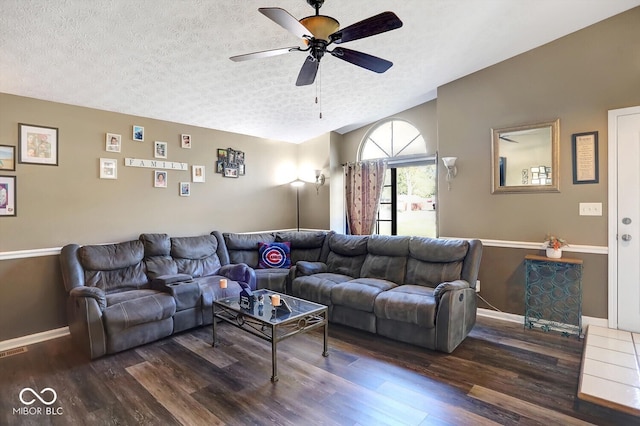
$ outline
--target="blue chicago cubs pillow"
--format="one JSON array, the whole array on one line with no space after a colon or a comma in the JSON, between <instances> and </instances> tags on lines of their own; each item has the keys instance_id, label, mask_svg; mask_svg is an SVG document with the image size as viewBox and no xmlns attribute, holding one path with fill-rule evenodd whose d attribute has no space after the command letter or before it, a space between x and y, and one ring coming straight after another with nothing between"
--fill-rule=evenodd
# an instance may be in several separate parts
<instances>
[{"instance_id":1,"label":"blue chicago cubs pillow","mask_svg":"<svg viewBox=\"0 0 640 426\"><path fill-rule=\"evenodd\" d=\"M290 249L290 242L279 242L267 243L259 242L259 262L258 267L262 269L277 268L291 268Z\"/></svg>"}]
</instances>

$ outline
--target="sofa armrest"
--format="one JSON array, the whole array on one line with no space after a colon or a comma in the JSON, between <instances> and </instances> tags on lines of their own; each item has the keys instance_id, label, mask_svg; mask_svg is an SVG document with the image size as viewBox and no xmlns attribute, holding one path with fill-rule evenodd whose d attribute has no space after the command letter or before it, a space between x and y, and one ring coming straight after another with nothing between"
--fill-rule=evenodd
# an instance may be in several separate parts
<instances>
[{"instance_id":1,"label":"sofa armrest","mask_svg":"<svg viewBox=\"0 0 640 426\"><path fill-rule=\"evenodd\" d=\"M102 311L106 308L107 304L106 300L106 296L103 290L97 287L88 287L83 286L79 287L75 287L70 290L69 295L72 297L79 298L81 297L86 298L90 298L94 299L97 303L100 310Z\"/></svg>"},{"instance_id":2,"label":"sofa armrest","mask_svg":"<svg viewBox=\"0 0 640 426\"><path fill-rule=\"evenodd\" d=\"M441 299L445 292L450 291L458 290L467 288L471 288L468 282L463 280L456 280L449 282L444 282L438 285L434 290L434 296L438 301Z\"/></svg>"},{"instance_id":3,"label":"sofa armrest","mask_svg":"<svg viewBox=\"0 0 640 426\"><path fill-rule=\"evenodd\" d=\"M322 262L298 261L296 264L296 276L304 276L327 272L328 268L326 264Z\"/></svg>"},{"instance_id":4,"label":"sofa armrest","mask_svg":"<svg viewBox=\"0 0 640 426\"><path fill-rule=\"evenodd\" d=\"M247 283L252 290L256 290L256 277L254 269L243 263L236 264L230 264L222 266L218 272L219 275L222 275L234 281L240 282Z\"/></svg>"}]
</instances>

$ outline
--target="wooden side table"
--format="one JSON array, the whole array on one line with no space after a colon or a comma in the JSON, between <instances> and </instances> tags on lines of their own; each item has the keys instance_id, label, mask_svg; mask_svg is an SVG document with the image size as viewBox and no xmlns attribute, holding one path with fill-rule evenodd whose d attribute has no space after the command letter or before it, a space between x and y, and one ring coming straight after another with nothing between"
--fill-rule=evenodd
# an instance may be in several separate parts
<instances>
[{"instance_id":1,"label":"wooden side table","mask_svg":"<svg viewBox=\"0 0 640 426\"><path fill-rule=\"evenodd\" d=\"M525 314L524 327L529 328L538 327L545 331L560 331L564 336L575 335L580 338L582 331L582 277L583 261L579 259L564 258L554 259L536 255L525 255Z\"/></svg>"}]
</instances>

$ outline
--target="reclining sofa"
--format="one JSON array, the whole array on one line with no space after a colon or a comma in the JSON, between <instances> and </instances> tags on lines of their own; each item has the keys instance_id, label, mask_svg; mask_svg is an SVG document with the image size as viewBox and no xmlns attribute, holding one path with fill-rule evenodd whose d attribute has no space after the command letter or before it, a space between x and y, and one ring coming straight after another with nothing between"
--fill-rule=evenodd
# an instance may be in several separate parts
<instances>
[{"instance_id":1,"label":"reclining sofa","mask_svg":"<svg viewBox=\"0 0 640 426\"><path fill-rule=\"evenodd\" d=\"M255 272L245 264L229 264L225 256L224 241L215 235L173 238L165 234L141 234L139 239L115 244L80 246L72 243L62 248L60 259L64 285L68 293L67 310L70 331L73 339L92 359L147 343L193 327L212 323L212 301L227 294L239 294L241 281L255 290ZM221 289L219 283L222 278L228 279L227 289Z\"/></svg>"},{"instance_id":2,"label":"reclining sofa","mask_svg":"<svg viewBox=\"0 0 640 426\"><path fill-rule=\"evenodd\" d=\"M397 236L357 236L333 234L327 237L328 248L327 257L317 262L298 262L292 285L292 295L329 306L329 320L397 340L440 351L450 353L463 341L475 324L477 308L475 289L483 247L479 240L452 240Z\"/></svg>"}]
</instances>

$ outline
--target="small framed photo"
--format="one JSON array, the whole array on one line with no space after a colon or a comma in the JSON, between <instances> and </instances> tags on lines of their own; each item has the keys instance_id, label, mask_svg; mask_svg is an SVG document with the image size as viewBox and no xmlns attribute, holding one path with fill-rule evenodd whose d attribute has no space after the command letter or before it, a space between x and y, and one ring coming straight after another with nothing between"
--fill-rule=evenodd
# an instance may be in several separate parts
<instances>
[{"instance_id":1,"label":"small framed photo","mask_svg":"<svg viewBox=\"0 0 640 426\"><path fill-rule=\"evenodd\" d=\"M244 176L245 174L245 164L243 163L239 163L238 166L238 173L240 176Z\"/></svg>"},{"instance_id":2,"label":"small framed photo","mask_svg":"<svg viewBox=\"0 0 640 426\"><path fill-rule=\"evenodd\" d=\"M224 177L236 178L239 176L238 172L238 168L234 167L225 166L224 169Z\"/></svg>"},{"instance_id":3,"label":"small framed photo","mask_svg":"<svg viewBox=\"0 0 640 426\"><path fill-rule=\"evenodd\" d=\"M534 173L538 173L539 171L539 167L531 167L531 172Z\"/></svg>"},{"instance_id":4,"label":"small framed photo","mask_svg":"<svg viewBox=\"0 0 640 426\"><path fill-rule=\"evenodd\" d=\"M225 149L217 149L217 155L218 161L223 161L223 162L227 160L227 150Z\"/></svg>"},{"instance_id":5,"label":"small framed photo","mask_svg":"<svg viewBox=\"0 0 640 426\"><path fill-rule=\"evenodd\" d=\"M167 157L167 148L168 146L167 142L155 141L154 144L154 157L157 158L161 158L166 159Z\"/></svg>"},{"instance_id":6,"label":"small framed photo","mask_svg":"<svg viewBox=\"0 0 640 426\"><path fill-rule=\"evenodd\" d=\"M117 160L113 159L104 158L100 158L100 179L117 179Z\"/></svg>"},{"instance_id":7,"label":"small framed photo","mask_svg":"<svg viewBox=\"0 0 640 426\"><path fill-rule=\"evenodd\" d=\"M180 190L180 196L185 197L192 195L190 193L191 184L188 182L180 182L179 186Z\"/></svg>"},{"instance_id":8,"label":"small framed photo","mask_svg":"<svg viewBox=\"0 0 640 426\"><path fill-rule=\"evenodd\" d=\"M58 129L53 127L39 126L19 123L19 162L44 165L58 165Z\"/></svg>"},{"instance_id":9,"label":"small framed photo","mask_svg":"<svg viewBox=\"0 0 640 426\"><path fill-rule=\"evenodd\" d=\"M0 216L16 216L16 182L17 178L14 176L0 176Z\"/></svg>"},{"instance_id":10,"label":"small framed photo","mask_svg":"<svg viewBox=\"0 0 640 426\"><path fill-rule=\"evenodd\" d=\"M106 135L106 151L111 152L121 152L121 135L118 134L108 133Z\"/></svg>"},{"instance_id":11,"label":"small framed photo","mask_svg":"<svg viewBox=\"0 0 640 426\"><path fill-rule=\"evenodd\" d=\"M243 164L245 159L245 153L242 151L235 151L236 161L236 163L241 164Z\"/></svg>"},{"instance_id":12,"label":"small framed photo","mask_svg":"<svg viewBox=\"0 0 640 426\"><path fill-rule=\"evenodd\" d=\"M572 150L573 184L588 184L599 183L599 166L598 143L598 131L591 131L593 132L577 133L572 135Z\"/></svg>"},{"instance_id":13,"label":"small framed photo","mask_svg":"<svg viewBox=\"0 0 640 426\"><path fill-rule=\"evenodd\" d=\"M181 147L185 149L190 149L191 147L191 135L187 134L181 134Z\"/></svg>"},{"instance_id":14,"label":"small framed photo","mask_svg":"<svg viewBox=\"0 0 640 426\"><path fill-rule=\"evenodd\" d=\"M205 166L197 165L193 165L192 168L192 181L195 182L205 182Z\"/></svg>"},{"instance_id":15,"label":"small framed photo","mask_svg":"<svg viewBox=\"0 0 640 426\"><path fill-rule=\"evenodd\" d=\"M224 160L220 160L216 162L216 173L217 173L224 174L225 162Z\"/></svg>"},{"instance_id":16,"label":"small framed photo","mask_svg":"<svg viewBox=\"0 0 640 426\"><path fill-rule=\"evenodd\" d=\"M144 141L144 127L135 125L133 125L132 139L135 141L140 141L140 142Z\"/></svg>"},{"instance_id":17,"label":"small framed photo","mask_svg":"<svg viewBox=\"0 0 640 426\"><path fill-rule=\"evenodd\" d=\"M15 171L15 147L7 145L0 145L0 170Z\"/></svg>"},{"instance_id":18,"label":"small framed photo","mask_svg":"<svg viewBox=\"0 0 640 426\"><path fill-rule=\"evenodd\" d=\"M154 170L154 187L161 188L166 188L167 186L167 172L165 171L160 171L156 170L155 172Z\"/></svg>"}]
</instances>

